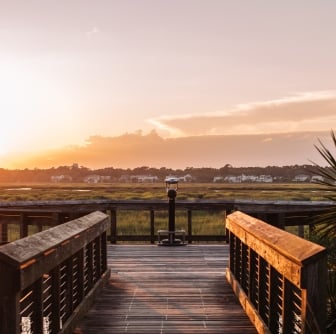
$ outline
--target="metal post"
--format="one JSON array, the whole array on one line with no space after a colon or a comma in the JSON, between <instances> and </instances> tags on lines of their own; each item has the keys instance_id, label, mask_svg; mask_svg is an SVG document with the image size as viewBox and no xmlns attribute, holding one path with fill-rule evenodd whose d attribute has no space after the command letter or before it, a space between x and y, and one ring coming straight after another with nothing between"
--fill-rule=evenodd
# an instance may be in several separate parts
<instances>
[{"instance_id":1,"label":"metal post","mask_svg":"<svg viewBox=\"0 0 336 334\"><path fill-rule=\"evenodd\" d=\"M171 188L168 192L169 204L169 220L168 224L169 236L169 242L170 244L174 244L175 240L175 206L176 190L172 189Z\"/></svg>"},{"instance_id":2,"label":"metal post","mask_svg":"<svg viewBox=\"0 0 336 334\"><path fill-rule=\"evenodd\" d=\"M178 183L178 178L174 177L167 177L165 180L166 188L168 199L168 230L158 230L158 245L169 246L182 245L186 245L185 240L185 231L181 230L175 231L175 199L177 195ZM162 235L167 235L167 239L160 240ZM174 238L177 235L181 235L183 240Z\"/></svg>"}]
</instances>

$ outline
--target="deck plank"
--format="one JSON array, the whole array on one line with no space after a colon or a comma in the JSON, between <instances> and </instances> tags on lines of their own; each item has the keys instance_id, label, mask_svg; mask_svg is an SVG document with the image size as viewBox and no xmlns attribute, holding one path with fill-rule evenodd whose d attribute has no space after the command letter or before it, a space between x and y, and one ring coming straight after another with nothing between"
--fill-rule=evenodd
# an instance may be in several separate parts
<instances>
[{"instance_id":1,"label":"deck plank","mask_svg":"<svg viewBox=\"0 0 336 334\"><path fill-rule=\"evenodd\" d=\"M228 263L228 245L192 245L176 247L159 247L155 245L108 245L108 263L111 270L110 281L96 301L93 307L79 325L81 332L85 334L108 333L135 333L139 334L162 333L206 333L213 334L218 333L245 334L256 333L255 329L242 309L225 278L225 269Z\"/></svg>"}]
</instances>

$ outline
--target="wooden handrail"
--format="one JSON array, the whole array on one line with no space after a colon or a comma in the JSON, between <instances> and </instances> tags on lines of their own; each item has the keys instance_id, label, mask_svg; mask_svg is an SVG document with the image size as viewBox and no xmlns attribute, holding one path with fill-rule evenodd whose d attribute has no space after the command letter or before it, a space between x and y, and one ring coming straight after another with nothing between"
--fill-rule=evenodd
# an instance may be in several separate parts
<instances>
[{"instance_id":1,"label":"wooden handrail","mask_svg":"<svg viewBox=\"0 0 336 334\"><path fill-rule=\"evenodd\" d=\"M70 201L28 201L0 203L0 244L12 241L10 237L11 228L17 227L17 235L22 238L29 235L32 225L40 231L46 227L55 226L97 210L107 213L110 217L110 226L108 238L112 243L119 241L145 241L153 243L157 239L155 223L155 214L160 211L168 210L167 201L163 200L72 200ZM192 213L200 210L230 213L235 210L239 210L257 217L270 224L282 228L289 226L302 226L299 230L303 236L303 225L308 225L312 223L312 217L333 206L334 202L322 201L267 201L245 200L197 200L190 201L176 199L176 210L187 212L186 232L188 242L199 241L222 241L226 239L226 235L196 235L192 233ZM118 235L118 221L117 213L125 210L140 210L149 212L148 221L149 231L148 235Z\"/></svg>"},{"instance_id":2,"label":"wooden handrail","mask_svg":"<svg viewBox=\"0 0 336 334\"><path fill-rule=\"evenodd\" d=\"M227 216L226 227L229 235L230 251L230 259L227 277L246 312L254 323L259 333L325 333L326 319L326 308L327 254L324 247L298 237L238 211Z\"/></svg>"},{"instance_id":3,"label":"wooden handrail","mask_svg":"<svg viewBox=\"0 0 336 334\"><path fill-rule=\"evenodd\" d=\"M108 215L97 211L72 221L22 239L0 246L0 332L10 334L29 333L34 334L47 333L71 333L78 318L82 316L108 277L106 246L106 233L108 226Z\"/></svg>"}]
</instances>

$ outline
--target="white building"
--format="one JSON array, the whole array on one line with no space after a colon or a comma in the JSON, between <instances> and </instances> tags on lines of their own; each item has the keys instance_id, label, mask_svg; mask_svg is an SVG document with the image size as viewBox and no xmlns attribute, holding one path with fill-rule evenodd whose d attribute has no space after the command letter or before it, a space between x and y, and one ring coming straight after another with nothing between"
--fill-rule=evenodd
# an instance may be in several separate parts
<instances>
[{"instance_id":1,"label":"white building","mask_svg":"<svg viewBox=\"0 0 336 334\"><path fill-rule=\"evenodd\" d=\"M273 179L271 175L261 175L257 178L256 182L271 183L273 182Z\"/></svg>"},{"instance_id":2,"label":"white building","mask_svg":"<svg viewBox=\"0 0 336 334\"><path fill-rule=\"evenodd\" d=\"M309 180L309 176L305 174L299 174L295 176L293 180L295 182L308 182Z\"/></svg>"},{"instance_id":3,"label":"white building","mask_svg":"<svg viewBox=\"0 0 336 334\"><path fill-rule=\"evenodd\" d=\"M134 176L131 176L131 180L132 182L145 183L149 183L158 182L158 178L157 176L143 175L138 175Z\"/></svg>"},{"instance_id":4,"label":"white building","mask_svg":"<svg viewBox=\"0 0 336 334\"><path fill-rule=\"evenodd\" d=\"M51 181L55 183L62 182L70 182L72 181L72 177L68 175L53 175L55 176L51 176Z\"/></svg>"}]
</instances>

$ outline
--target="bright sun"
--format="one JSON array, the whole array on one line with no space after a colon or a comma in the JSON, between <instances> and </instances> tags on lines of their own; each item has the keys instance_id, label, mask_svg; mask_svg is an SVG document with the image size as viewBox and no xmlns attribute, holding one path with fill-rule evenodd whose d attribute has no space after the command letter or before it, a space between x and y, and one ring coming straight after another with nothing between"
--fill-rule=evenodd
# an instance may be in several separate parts
<instances>
[{"instance_id":1,"label":"bright sun","mask_svg":"<svg viewBox=\"0 0 336 334\"><path fill-rule=\"evenodd\" d=\"M52 92L50 85L36 72L17 66L14 64L5 63L0 65L0 93L0 108L2 121L0 135L0 154L10 153L12 151L22 151L26 150L30 142L35 135L32 130L42 126L41 121L46 116L48 101L51 102Z\"/></svg>"}]
</instances>

